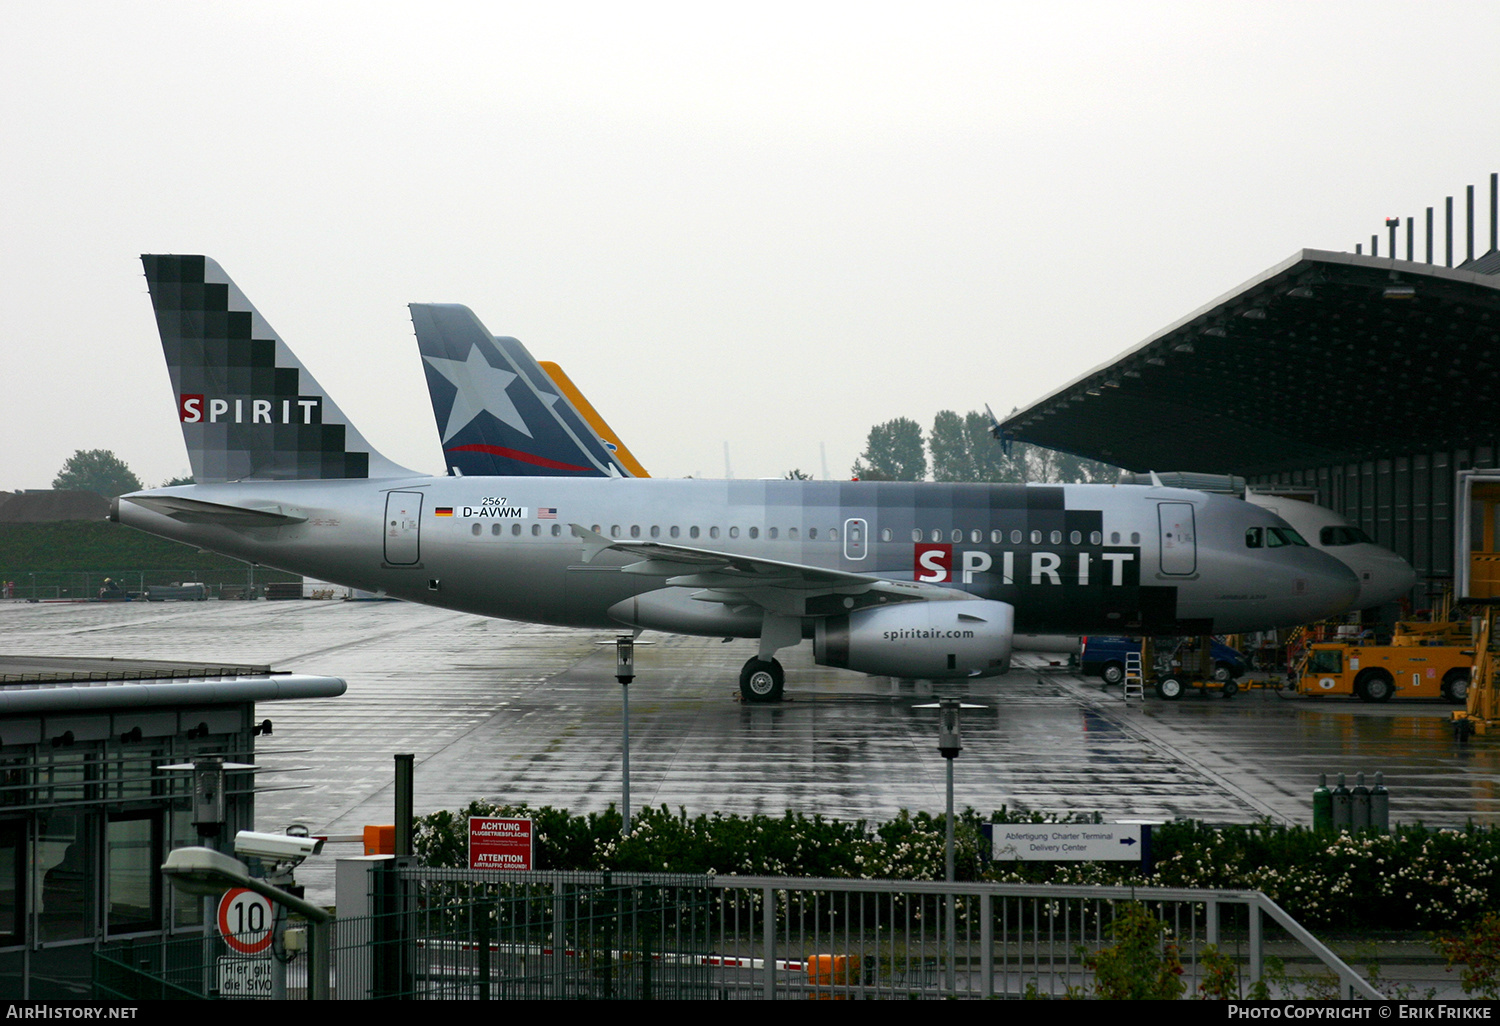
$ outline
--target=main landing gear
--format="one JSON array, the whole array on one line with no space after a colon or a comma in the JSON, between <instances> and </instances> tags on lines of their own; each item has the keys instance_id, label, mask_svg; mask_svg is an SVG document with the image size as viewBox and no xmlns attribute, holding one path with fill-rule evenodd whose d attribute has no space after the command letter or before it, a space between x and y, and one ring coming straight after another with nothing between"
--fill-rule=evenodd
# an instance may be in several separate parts
<instances>
[{"instance_id":1,"label":"main landing gear","mask_svg":"<svg viewBox=\"0 0 1500 1026\"><path fill-rule=\"evenodd\" d=\"M784 687L784 670L777 659L764 660L757 658L751 658L745 663L740 675L740 689L743 700L750 703L771 703L781 701Z\"/></svg>"}]
</instances>

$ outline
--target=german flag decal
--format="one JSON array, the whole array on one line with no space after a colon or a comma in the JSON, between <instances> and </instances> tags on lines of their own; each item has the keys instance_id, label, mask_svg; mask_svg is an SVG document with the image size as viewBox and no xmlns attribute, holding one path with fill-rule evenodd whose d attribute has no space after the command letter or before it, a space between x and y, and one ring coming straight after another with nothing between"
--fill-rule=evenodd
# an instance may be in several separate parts
<instances>
[{"instance_id":1,"label":"german flag decal","mask_svg":"<svg viewBox=\"0 0 1500 1026\"><path fill-rule=\"evenodd\" d=\"M453 507L435 507L434 514L439 517L453 517Z\"/></svg>"}]
</instances>

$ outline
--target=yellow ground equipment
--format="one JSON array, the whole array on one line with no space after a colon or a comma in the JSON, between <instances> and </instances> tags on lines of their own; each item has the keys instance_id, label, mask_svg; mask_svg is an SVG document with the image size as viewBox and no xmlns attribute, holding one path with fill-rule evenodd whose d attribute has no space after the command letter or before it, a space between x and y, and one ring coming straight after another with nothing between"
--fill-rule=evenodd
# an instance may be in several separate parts
<instances>
[{"instance_id":1,"label":"yellow ground equipment","mask_svg":"<svg viewBox=\"0 0 1500 1026\"><path fill-rule=\"evenodd\" d=\"M1293 673L1297 693L1308 696L1353 695L1369 702L1382 702L1397 698L1443 698L1455 703L1464 703L1469 692L1475 649L1459 627L1448 623L1399 624L1390 645L1363 644L1356 641L1315 643L1309 646Z\"/></svg>"},{"instance_id":2,"label":"yellow ground equipment","mask_svg":"<svg viewBox=\"0 0 1500 1026\"><path fill-rule=\"evenodd\" d=\"M1468 691L1465 710L1453 712L1455 734L1462 741L1472 734L1484 735L1500 728L1500 710L1496 692L1496 617L1500 605L1491 600L1484 605L1478 635L1471 650L1474 654L1471 686Z\"/></svg>"}]
</instances>

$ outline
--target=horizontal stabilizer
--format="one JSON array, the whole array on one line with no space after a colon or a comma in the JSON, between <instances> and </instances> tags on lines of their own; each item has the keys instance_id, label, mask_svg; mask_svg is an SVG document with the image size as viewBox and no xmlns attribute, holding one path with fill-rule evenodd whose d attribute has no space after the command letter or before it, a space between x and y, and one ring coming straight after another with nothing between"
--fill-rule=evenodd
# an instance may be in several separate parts
<instances>
[{"instance_id":1,"label":"horizontal stabilizer","mask_svg":"<svg viewBox=\"0 0 1500 1026\"><path fill-rule=\"evenodd\" d=\"M287 512L280 505L262 508L243 507L210 502L178 496L141 494L122 496L122 500L131 502L184 523L208 524L240 529L289 526L306 522L305 516Z\"/></svg>"}]
</instances>

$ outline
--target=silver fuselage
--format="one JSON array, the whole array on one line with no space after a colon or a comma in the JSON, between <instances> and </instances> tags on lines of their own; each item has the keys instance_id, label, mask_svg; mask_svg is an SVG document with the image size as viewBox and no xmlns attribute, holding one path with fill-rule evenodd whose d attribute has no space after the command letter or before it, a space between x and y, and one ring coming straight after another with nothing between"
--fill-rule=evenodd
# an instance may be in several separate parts
<instances>
[{"instance_id":1,"label":"silver fuselage","mask_svg":"<svg viewBox=\"0 0 1500 1026\"><path fill-rule=\"evenodd\" d=\"M658 542L902 581L923 581L1014 605L1017 632L1218 633L1257 630L1309 622L1342 612L1356 600L1359 582L1339 561L1309 547L1248 548L1246 529L1284 523L1265 509L1223 496L1152 486L1074 485L1042 486L910 483L616 479L414 477L410 478L223 483L161 489L136 495L187 497L224 506L279 511L290 522L266 527L183 521L121 498L114 517L129 526L262 565L422 603L508 619L581 627L616 628L623 622L609 611L631 597L672 586L661 578L623 570L640 557L607 549L588 562L574 524L610 539ZM755 635L754 625L731 629L687 615L660 627L683 633Z\"/></svg>"}]
</instances>

